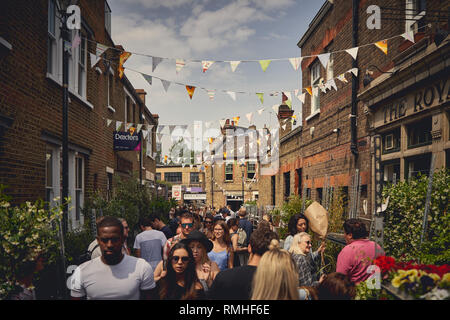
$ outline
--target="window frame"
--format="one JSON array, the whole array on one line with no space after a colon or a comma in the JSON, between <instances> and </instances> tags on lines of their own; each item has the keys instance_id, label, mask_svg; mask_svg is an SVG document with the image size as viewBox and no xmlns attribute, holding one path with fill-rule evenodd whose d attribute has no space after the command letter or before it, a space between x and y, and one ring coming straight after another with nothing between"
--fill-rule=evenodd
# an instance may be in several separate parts
<instances>
[{"instance_id":1,"label":"window frame","mask_svg":"<svg viewBox=\"0 0 450 320\"><path fill-rule=\"evenodd\" d=\"M418 22L425 17L426 13L426 4L427 6L426 0L406 0L405 9L405 32L407 32L412 31L415 35L418 31ZM420 11L420 7L423 3L425 8L419 12L415 12L416 8L416 6L418 6Z\"/></svg>"},{"instance_id":2,"label":"window frame","mask_svg":"<svg viewBox=\"0 0 450 320\"><path fill-rule=\"evenodd\" d=\"M246 165L246 176L247 180L253 180L255 178L256 174L256 162L247 162ZM250 178L249 174L253 174L252 178L251 176ZM252 170L250 166L252 166L254 167Z\"/></svg>"},{"instance_id":3,"label":"window frame","mask_svg":"<svg viewBox=\"0 0 450 320\"><path fill-rule=\"evenodd\" d=\"M311 65L310 72L311 88L315 87L316 86L320 83L321 68L319 60L318 59ZM312 115L316 113L320 112L320 94L317 89L317 96L313 95L315 90L312 90L311 101L311 110L310 114ZM317 74L315 78L315 76L316 72Z\"/></svg>"},{"instance_id":4,"label":"window frame","mask_svg":"<svg viewBox=\"0 0 450 320\"><path fill-rule=\"evenodd\" d=\"M230 182L234 181L234 167L233 163L227 163L229 164L225 164L224 173L224 181L226 182ZM231 179L227 179L227 175L231 175ZM230 171L229 166L231 166L231 173L228 171Z\"/></svg>"}]
</instances>

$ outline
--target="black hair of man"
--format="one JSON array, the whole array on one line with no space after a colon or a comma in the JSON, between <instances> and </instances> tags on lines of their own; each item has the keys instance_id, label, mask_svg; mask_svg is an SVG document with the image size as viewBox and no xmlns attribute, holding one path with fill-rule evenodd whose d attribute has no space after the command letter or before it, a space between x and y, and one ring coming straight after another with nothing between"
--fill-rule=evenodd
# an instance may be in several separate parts
<instances>
[{"instance_id":1,"label":"black hair of man","mask_svg":"<svg viewBox=\"0 0 450 320\"><path fill-rule=\"evenodd\" d=\"M361 220L352 218L353 219L348 219L344 222L343 227L346 234L352 234L352 238L355 239L362 239L367 237L368 235L367 228L366 230L366 225Z\"/></svg>"},{"instance_id":2,"label":"black hair of man","mask_svg":"<svg viewBox=\"0 0 450 320\"><path fill-rule=\"evenodd\" d=\"M185 212L181 215L180 220L183 219L190 219L194 220L194 216L189 212Z\"/></svg>"},{"instance_id":3,"label":"black hair of man","mask_svg":"<svg viewBox=\"0 0 450 320\"><path fill-rule=\"evenodd\" d=\"M139 226L142 227L150 227L152 226L152 222L150 218L148 217L141 217L139 220Z\"/></svg>"},{"instance_id":4,"label":"black hair of man","mask_svg":"<svg viewBox=\"0 0 450 320\"><path fill-rule=\"evenodd\" d=\"M279 240L279 238L277 234L269 229L264 227L261 227L252 232L249 243L251 247L251 252L260 256L262 256L265 252L269 250L269 246L272 239L276 239Z\"/></svg>"},{"instance_id":5,"label":"black hair of man","mask_svg":"<svg viewBox=\"0 0 450 320\"><path fill-rule=\"evenodd\" d=\"M97 223L97 233L99 233L99 231L101 228L108 227L118 227L120 230L120 234L122 234L124 233L124 229L123 225L121 221L115 217L107 216L105 216L101 221Z\"/></svg>"}]
</instances>

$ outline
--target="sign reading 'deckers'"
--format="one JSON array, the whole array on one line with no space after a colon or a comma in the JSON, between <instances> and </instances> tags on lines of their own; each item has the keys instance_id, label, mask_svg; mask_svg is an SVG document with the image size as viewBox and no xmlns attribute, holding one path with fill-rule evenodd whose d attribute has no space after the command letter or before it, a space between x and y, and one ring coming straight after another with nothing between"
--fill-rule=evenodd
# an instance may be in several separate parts
<instances>
[{"instance_id":1,"label":"sign reading 'deckers'","mask_svg":"<svg viewBox=\"0 0 450 320\"><path fill-rule=\"evenodd\" d=\"M133 134L129 132L121 132L113 131L114 150L119 151L140 151L140 137L137 133L133 132Z\"/></svg>"}]
</instances>

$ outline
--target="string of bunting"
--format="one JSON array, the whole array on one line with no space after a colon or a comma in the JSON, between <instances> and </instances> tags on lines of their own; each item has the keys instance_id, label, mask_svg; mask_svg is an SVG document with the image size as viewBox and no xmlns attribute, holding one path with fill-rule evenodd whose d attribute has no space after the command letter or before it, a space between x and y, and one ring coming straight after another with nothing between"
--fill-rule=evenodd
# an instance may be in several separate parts
<instances>
[{"instance_id":1,"label":"string of bunting","mask_svg":"<svg viewBox=\"0 0 450 320\"><path fill-rule=\"evenodd\" d=\"M202 72L205 73L214 63L229 63L232 72L235 72L239 64L244 63L255 62L259 63L264 73L272 61L289 61L295 71L297 71L301 65L302 61L307 58L317 57L325 68L332 54L333 55L344 52L348 54L354 59L356 60L359 49L368 46L374 46L381 50L384 54L388 55L388 50L387 41L400 37L401 37L414 43L414 32L410 30L406 32L389 38L347 49L338 50L326 53L286 58L257 59L251 60L220 60L210 59L204 60L177 58L162 57L130 51L126 51L118 48L106 46L95 41L82 37L88 41L95 43L97 47L96 50L95 59L90 61L98 61L100 56L107 50L110 49L121 52L119 70L120 70L125 62L132 54L152 58L152 72L154 72L158 65L165 60L173 60L175 65L177 75L187 63L201 63ZM421 28L428 27L426 26L422 26Z\"/></svg>"}]
</instances>

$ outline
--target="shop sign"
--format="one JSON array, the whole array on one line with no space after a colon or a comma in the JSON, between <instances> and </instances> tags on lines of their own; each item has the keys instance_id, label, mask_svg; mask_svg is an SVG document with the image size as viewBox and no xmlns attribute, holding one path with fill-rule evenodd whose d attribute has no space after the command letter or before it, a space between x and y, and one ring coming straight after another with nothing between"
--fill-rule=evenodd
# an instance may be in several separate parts
<instances>
[{"instance_id":1,"label":"shop sign","mask_svg":"<svg viewBox=\"0 0 450 320\"><path fill-rule=\"evenodd\" d=\"M450 100L450 83L449 79L444 79L431 84L403 97L385 105L376 112L375 117L375 128L395 121L408 116L439 105Z\"/></svg>"},{"instance_id":2,"label":"shop sign","mask_svg":"<svg viewBox=\"0 0 450 320\"><path fill-rule=\"evenodd\" d=\"M184 200L206 200L206 193L196 193L192 194L184 194L183 196Z\"/></svg>"},{"instance_id":3,"label":"shop sign","mask_svg":"<svg viewBox=\"0 0 450 320\"><path fill-rule=\"evenodd\" d=\"M113 131L114 150L119 151L139 151L140 149L140 136L135 131L129 132L123 132Z\"/></svg>"}]
</instances>

